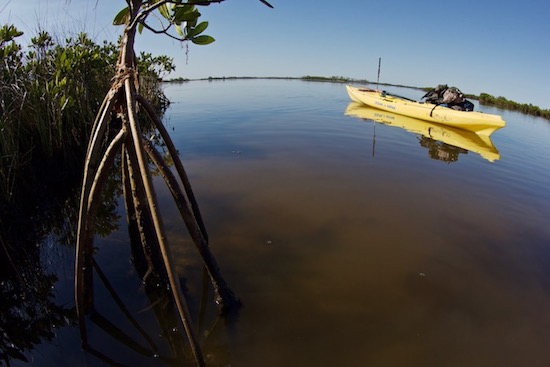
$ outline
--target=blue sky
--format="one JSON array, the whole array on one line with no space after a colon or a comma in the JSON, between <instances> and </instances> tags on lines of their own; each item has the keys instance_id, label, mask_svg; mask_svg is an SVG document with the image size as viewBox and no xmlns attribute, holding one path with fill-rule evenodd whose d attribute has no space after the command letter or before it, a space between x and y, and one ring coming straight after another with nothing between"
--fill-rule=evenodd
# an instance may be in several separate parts
<instances>
[{"instance_id":1,"label":"blue sky","mask_svg":"<svg viewBox=\"0 0 550 367\"><path fill-rule=\"evenodd\" d=\"M206 33L216 38L216 42L207 46L190 45L188 57L180 44L164 37L144 33L138 41L137 49L173 57L176 64L176 71L171 77L197 78L231 76L341 76L376 81L378 58L382 58L380 82L417 86L433 86L442 83L456 86L466 93L478 94L484 92L523 103L532 103L543 108L550 108L550 41L550 3L546 0L530 0L510 2L491 0L470 0L441 2L432 0L395 0L391 2L359 0L336 1L314 0L269 0L275 9L270 9L256 0L227 0L223 3L201 8L202 20L209 20L210 26ZM120 29L111 25L114 15L125 6L125 0L0 0L0 21L13 23L25 32L28 40L40 25L46 30L64 35L85 30L98 41L105 39L116 40Z\"/></svg>"}]
</instances>

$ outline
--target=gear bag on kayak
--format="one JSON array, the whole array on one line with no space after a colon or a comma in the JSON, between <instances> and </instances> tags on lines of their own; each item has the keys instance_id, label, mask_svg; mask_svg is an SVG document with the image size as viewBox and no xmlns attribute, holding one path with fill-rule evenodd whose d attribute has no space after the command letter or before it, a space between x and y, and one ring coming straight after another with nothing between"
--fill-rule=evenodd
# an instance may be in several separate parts
<instances>
[{"instance_id":1,"label":"gear bag on kayak","mask_svg":"<svg viewBox=\"0 0 550 367\"><path fill-rule=\"evenodd\" d=\"M457 110L468 111L473 111L474 107L473 103L467 100L459 89L455 87L449 87L445 84L440 84L435 88L431 91L427 92L422 98L423 99L425 98L427 103L438 105L443 105Z\"/></svg>"}]
</instances>

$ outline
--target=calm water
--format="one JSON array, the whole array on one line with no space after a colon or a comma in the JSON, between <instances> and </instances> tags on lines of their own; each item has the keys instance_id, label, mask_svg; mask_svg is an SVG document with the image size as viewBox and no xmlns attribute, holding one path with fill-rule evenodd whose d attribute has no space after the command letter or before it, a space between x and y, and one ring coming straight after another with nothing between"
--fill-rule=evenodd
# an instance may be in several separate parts
<instances>
[{"instance_id":1,"label":"calm water","mask_svg":"<svg viewBox=\"0 0 550 367\"><path fill-rule=\"evenodd\" d=\"M502 115L508 124L482 143L469 136L472 151L447 147L399 127L374 122L350 112L350 101L342 84L276 80L245 80L241 81L194 82L166 87L166 93L173 103L165 119L189 175L209 233L211 247L226 278L245 305L232 323L215 322L215 308L210 304L201 323L201 337L209 365L234 366L550 366L550 182L550 121L478 105L475 109ZM133 366L165 365L161 357L142 356L119 339L92 325L89 335L95 349L111 360L80 351L78 328L61 328L52 342L40 346L31 358L39 366L75 365L102 366L114 361ZM98 238L96 259L129 309L160 344L168 332L160 328L132 264L121 203L119 229L106 238ZM202 315L203 278L200 263L166 190L159 186L158 197L166 201L163 210L177 267L191 297L191 311ZM58 265L72 262L71 250L53 250L47 255L49 269L58 271L60 278L56 291L60 303L72 304L72 270ZM103 286L96 281L98 310L126 333L134 333ZM418 99L423 93L412 89L387 88L392 92ZM430 157L429 144L441 159Z\"/></svg>"}]
</instances>

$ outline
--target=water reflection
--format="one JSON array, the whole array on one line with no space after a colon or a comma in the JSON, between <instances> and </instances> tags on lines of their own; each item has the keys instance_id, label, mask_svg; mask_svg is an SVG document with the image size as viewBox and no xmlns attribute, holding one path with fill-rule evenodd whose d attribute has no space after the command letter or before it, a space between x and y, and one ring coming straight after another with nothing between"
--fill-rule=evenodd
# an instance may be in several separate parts
<instances>
[{"instance_id":1,"label":"water reflection","mask_svg":"<svg viewBox=\"0 0 550 367\"><path fill-rule=\"evenodd\" d=\"M58 274L48 269L42 256L42 248L48 236L52 236L69 241L73 238L70 224L75 214L71 204L74 193L62 184L58 184L45 198L38 198L39 194L30 194L18 201L19 206L0 209L0 365L11 365L32 360L32 350L41 343L55 341L57 330L63 327L76 324L74 310L70 305L60 304L56 298L55 286L58 280ZM50 182L51 178L44 175L42 180ZM67 182L71 179L64 176ZM27 207L32 204L31 209Z\"/></svg>"},{"instance_id":2,"label":"water reflection","mask_svg":"<svg viewBox=\"0 0 550 367\"><path fill-rule=\"evenodd\" d=\"M12 268L11 264L4 268L9 270L10 274L2 275L0 281L0 365L4 364L8 366L15 360L30 362L25 354L31 351L37 345L45 341L52 341L55 337L55 329L71 324L74 318L71 310L55 303L54 288L57 279L55 275L45 273L44 269L32 259L24 264L19 263ZM6 255L2 252L2 258L7 259Z\"/></svg>"},{"instance_id":3,"label":"water reflection","mask_svg":"<svg viewBox=\"0 0 550 367\"><path fill-rule=\"evenodd\" d=\"M419 142L421 146L428 149L430 157L437 160L441 160L449 163L457 161L460 154L465 154L469 151L475 152L488 161L493 162L501 158L499 153L488 136L481 136L471 132L428 122L372 108L356 102L352 102L347 107L345 111L345 115L358 117L362 119L373 121L390 126L395 126L410 132L421 135Z\"/></svg>"},{"instance_id":4,"label":"water reflection","mask_svg":"<svg viewBox=\"0 0 550 367\"><path fill-rule=\"evenodd\" d=\"M235 328L217 317L211 286L187 234L182 234L180 216L168 188L158 192L173 250L173 258L197 328L207 366L277 367L282 366L549 366L550 294L550 230L546 222L550 215L548 159L550 155L549 123L506 114L509 126L492 137L504 157L495 165L473 155L464 158L464 147L454 144L462 164L435 164L417 144L449 144L415 131L411 139L402 139L409 132L373 124L385 132L377 137L376 160L365 149L365 122L342 114L349 102L340 85L273 81L246 81L221 83L192 83L172 88L173 107L172 120L177 147L189 170L214 251L244 305ZM129 243L125 217L109 237L98 238L95 259L114 291L151 341L144 336L123 313L96 268L97 325L89 322L91 353L81 352L77 327L58 329L58 338L40 347L34 354L40 367L65 365L78 366L132 365L165 367L175 364L192 365L188 346L164 285L143 281L148 268L139 264L140 244ZM123 198L119 198L118 215L124 217ZM214 94L220 97L215 107L208 103ZM400 125L400 117L387 126Z\"/></svg>"},{"instance_id":5,"label":"water reflection","mask_svg":"<svg viewBox=\"0 0 550 367\"><path fill-rule=\"evenodd\" d=\"M157 268L152 275L140 243L132 243L133 263L138 275L143 281L141 289L145 292L147 306L137 312L129 300L127 290L117 290L110 277L94 259L93 264L95 273L100 282L99 288L103 288L108 297L103 296L94 306L89 318L91 324L86 336L87 342L83 349L103 364L113 366L145 365L152 366L169 366L192 365L193 356L177 308L174 296L165 277L157 276L165 270ZM219 335L225 333L224 325L219 316L210 316L209 304L212 291L207 274L203 278L202 296L199 304L198 329L202 336L201 341L210 366L227 365L227 346L219 341ZM150 324L153 320L156 327Z\"/></svg>"}]
</instances>

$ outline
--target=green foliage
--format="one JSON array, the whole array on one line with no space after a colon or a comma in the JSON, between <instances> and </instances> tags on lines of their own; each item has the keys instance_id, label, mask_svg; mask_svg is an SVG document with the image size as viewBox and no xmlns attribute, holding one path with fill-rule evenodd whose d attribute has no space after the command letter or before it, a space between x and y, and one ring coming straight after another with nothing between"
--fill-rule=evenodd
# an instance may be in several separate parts
<instances>
[{"instance_id":1,"label":"green foliage","mask_svg":"<svg viewBox=\"0 0 550 367\"><path fill-rule=\"evenodd\" d=\"M196 6L207 6L213 3L220 3L225 0L143 0L141 1L133 1L133 6L138 8L132 8L129 6L121 10L114 18L113 24L127 27L129 29L136 29L141 34L144 28L158 34L164 34L172 38L183 42L190 41L198 45L206 45L214 42L214 38L206 35L202 35L208 26L208 22L198 22L201 15ZM147 20L151 14L156 21L160 21L160 25L158 24L153 25ZM272 8L274 7L265 0L259 0L266 6ZM126 1L129 5L131 1Z\"/></svg>"},{"instance_id":2,"label":"green foliage","mask_svg":"<svg viewBox=\"0 0 550 367\"><path fill-rule=\"evenodd\" d=\"M67 38L64 45L55 45L48 33L43 33L32 39L31 49L26 56L25 72L28 76L27 84L28 96L28 107L25 111L33 113L27 119L31 128L38 133L37 137L41 138L40 146L50 154L85 141L87 132L83 125L93 120L98 107L102 99L102 94L108 90L114 71L113 66L116 62L116 48L113 44L105 43L101 46L96 44L85 34L81 34L74 38ZM44 117L49 123L45 124Z\"/></svg>"},{"instance_id":3,"label":"green foliage","mask_svg":"<svg viewBox=\"0 0 550 367\"><path fill-rule=\"evenodd\" d=\"M122 9L115 17L113 21L113 25L123 25L129 22L130 18L130 11L129 7L125 7L127 8Z\"/></svg>"},{"instance_id":4,"label":"green foliage","mask_svg":"<svg viewBox=\"0 0 550 367\"><path fill-rule=\"evenodd\" d=\"M135 19L131 19L131 12L129 7L122 9L115 17L113 21L113 25L122 25L128 27L132 27L136 26L140 34L144 28L156 33L165 34L172 38L182 41L190 41L198 45L206 45L214 42L214 38L206 35L202 35L208 26L208 22L205 21L198 23L201 14L198 10L195 5L208 5L211 3L221 1L191 1L187 2L177 1L168 1L152 0L142 2L140 11ZM164 23L157 29L148 22L149 15L155 13L155 19L164 19Z\"/></svg>"},{"instance_id":5,"label":"green foliage","mask_svg":"<svg viewBox=\"0 0 550 367\"><path fill-rule=\"evenodd\" d=\"M193 43L199 45L206 45L211 43L215 41L211 36L203 35L195 37L192 40Z\"/></svg>"},{"instance_id":6,"label":"green foliage","mask_svg":"<svg viewBox=\"0 0 550 367\"><path fill-rule=\"evenodd\" d=\"M4 25L0 30L0 58L4 59L12 57L16 57L18 53L21 49L19 45L13 40L24 33L19 31L12 25Z\"/></svg>"},{"instance_id":7,"label":"green foliage","mask_svg":"<svg viewBox=\"0 0 550 367\"><path fill-rule=\"evenodd\" d=\"M160 88L160 81L168 74L175 70L175 65L172 58L165 55L154 56L150 53L141 52L139 56L139 62L138 66L140 79L140 89L145 91L149 101L155 106L161 110L165 108L169 103L169 102Z\"/></svg>"},{"instance_id":8,"label":"green foliage","mask_svg":"<svg viewBox=\"0 0 550 367\"><path fill-rule=\"evenodd\" d=\"M54 41L48 32L40 32L31 39L31 44L22 52L23 47L16 42L16 38L22 35L14 26L7 25L0 28L0 53L3 57L0 69L0 203L11 197L16 187L16 178L23 168L30 165L38 159L80 157L86 147L89 130L104 97L111 85L118 56L118 46L112 43L97 44L84 34L65 39L62 44ZM160 89L159 77L174 70L173 60L165 56L154 57L150 54L141 54L138 60L142 82L140 91L158 106L167 103Z\"/></svg>"}]
</instances>

